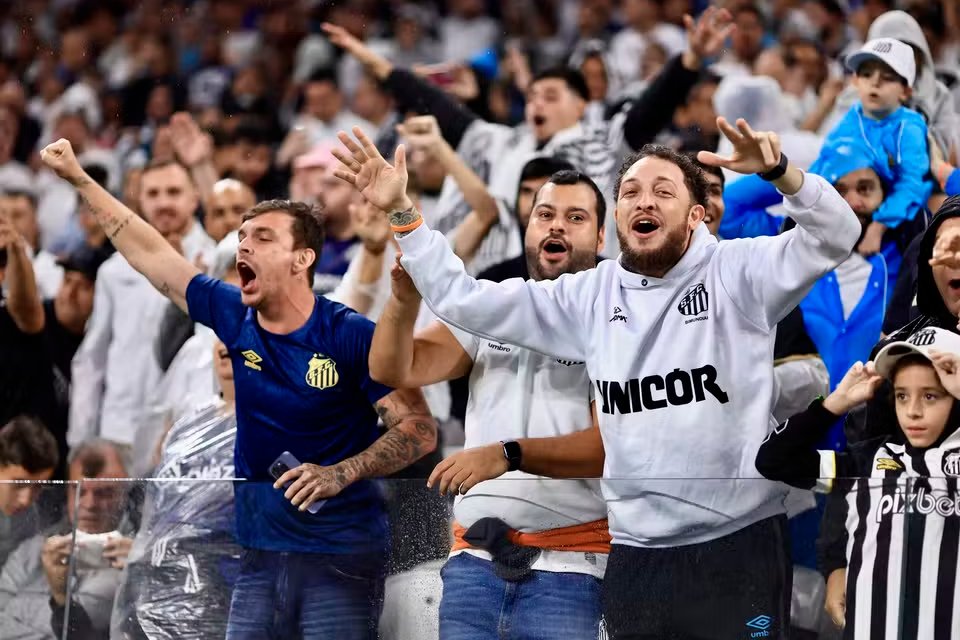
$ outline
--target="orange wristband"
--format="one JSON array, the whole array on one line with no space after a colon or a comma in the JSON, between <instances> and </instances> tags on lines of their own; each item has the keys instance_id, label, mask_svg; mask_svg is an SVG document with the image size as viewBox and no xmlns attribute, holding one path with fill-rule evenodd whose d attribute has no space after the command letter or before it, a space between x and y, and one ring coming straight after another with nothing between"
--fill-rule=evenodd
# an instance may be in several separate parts
<instances>
[{"instance_id":1,"label":"orange wristband","mask_svg":"<svg viewBox=\"0 0 960 640\"><path fill-rule=\"evenodd\" d=\"M938 172L937 178L939 183L942 188L945 188L944 171L945 169L949 169L948 173L952 173L954 167L948 163L944 162L941 166Z\"/></svg>"},{"instance_id":2,"label":"orange wristband","mask_svg":"<svg viewBox=\"0 0 960 640\"><path fill-rule=\"evenodd\" d=\"M397 226L391 225L392 230L396 233L400 233L407 232L411 231L419 227L423 222L423 218L421 217L415 221L409 224L401 226Z\"/></svg>"}]
</instances>

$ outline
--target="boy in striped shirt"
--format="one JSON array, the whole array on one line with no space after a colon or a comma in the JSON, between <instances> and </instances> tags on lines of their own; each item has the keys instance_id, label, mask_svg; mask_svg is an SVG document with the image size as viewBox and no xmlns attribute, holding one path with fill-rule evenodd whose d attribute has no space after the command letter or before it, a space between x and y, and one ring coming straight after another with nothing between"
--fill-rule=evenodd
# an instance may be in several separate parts
<instances>
[{"instance_id":1,"label":"boy in striped shirt","mask_svg":"<svg viewBox=\"0 0 960 640\"><path fill-rule=\"evenodd\" d=\"M910 638L938 640L958 637L960 626L960 589L955 582L960 543L960 495L957 491L960 460L960 335L928 326L903 341L890 343L879 352L874 363L854 364L832 394L778 426L760 448L755 466L765 477L801 488L830 492L836 479L859 478L846 493L847 571L845 620L835 621L846 627L844 638ZM885 378L893 385L893 402L901 435L857 444L842 452L816 450L816 444L842 414L870 399Z\"/></svg>"}]
</instances>

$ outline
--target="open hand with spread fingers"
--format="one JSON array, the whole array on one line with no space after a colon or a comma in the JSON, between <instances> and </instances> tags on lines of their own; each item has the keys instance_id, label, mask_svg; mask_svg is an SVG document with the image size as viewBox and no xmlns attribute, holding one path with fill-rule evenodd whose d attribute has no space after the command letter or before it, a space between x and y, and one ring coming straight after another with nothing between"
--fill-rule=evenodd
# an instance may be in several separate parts
<instances>
[{"instance_id":1,"label":"open hand with spread fingers","mask_svg":"<svg viewBox=\"0 0 960 640\"><path fill-rule=\"evenodd\" d=\"M334 149L332 153L340 161L341 166L333 171L335 176L352 184L369 203L389 214L411 208L412 204L406 192L408 178L404 145L399 145L395 153L393 167L383 158L370 138L358 127L353 127L352 131L358 141L354 141L346 132L339 132L337 136L346 149Z\"/></svg>"},{"instance_id":2,"label":"open hand with spread fingers","mask_svg":"<svg viewBox=\"0 0 960 640\"><path fill-rule=\"evenodd\" d=\"M699 68L705 58L711 58L722 51L728 38L735 29L730 12L726 9L722 9L712 6L707 8L696 22L690 15L683 15L683 22L687 33L688 49L683 55L682 62L689 70L695 70Z\"/></svg>"},{"instance_id":3,"label":"open hand with spread fingers","mask_svg":"<svg viewBox=\"0 0 960 640\"><path fill-rule=\"evenodd\" d=\"M724 168L742 174L762 173L767 172L778 166L781 156L780 140L775 132L755 132L744 119L737 119L735 128L722 117L717 117L717 124L720 130L734 146L733 154L726 158L712 152L700 151L697 158L703 164Z\"/></svg>"}]
</instances>

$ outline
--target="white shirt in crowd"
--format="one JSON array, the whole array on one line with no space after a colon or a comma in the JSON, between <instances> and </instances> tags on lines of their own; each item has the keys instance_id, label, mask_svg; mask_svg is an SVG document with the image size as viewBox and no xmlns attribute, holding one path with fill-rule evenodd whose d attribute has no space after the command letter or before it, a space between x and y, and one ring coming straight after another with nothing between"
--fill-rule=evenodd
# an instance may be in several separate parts
<instances>
[{"instance_id":1,"label":"white shirt in crowd","mask_svg":"<svg viewBox=\"0 0 960 640\"><path fill-rule=\"evenodd\" d=\"M592 427L591 386L585 363L561 360L518 347L481 338L447 325L473 362L465 420L465 449L511 440L569 435ZM457 495L454 510L456 521L466 529L481 518L496 517L520 532L537 532L589 523L606 518L607 512L599 481L577 480L553 480L517 471L476 485L465 495ZM544 550L531 567L535 570L582 573L602 578L606 567L606 555ZM471 549L463 551L487 560L493 560L487 551Z\"/></svg>"},{"instance_id":2,"label":"white shirt in crowd","mask_svg":"<svg viewBox=\"0 0 960 640\"><path fill-rule=\"evenodd\" d=\"M595 386L598 416L606 452L604 487L613 542L642 547L670 547L714 540L784 511L785 487L759 478L754 462L759 445L776 423L771 413L774 401L773 336L777 322L799 303L818 279L848 257L860 235L860 224L847 203L823 178L808 173L798 194L785 197L786 209L799 226L779 236L719 242L700 224L681 260L661 279L628 271L617 261L603 261L597 268L545 282L511 280L498 284L470 279L442 236L423 225L400 240L402 263L433 310L444 320L487 339L522 346L563 360L584 361Z\"/></svg>"},{"instance_id":3,"label":"white shirt in crowd","mask_svg":"<svg viewBox=\"0 0 960 640\"><path fill-rule=\"evenodd\" d=\"M611 41L608 57L611 63L612 70L621 83L625 85L640 79L641 60L648 45L652 43L658 44L665 49L668 59L683 52L687 45L686 31L673 24L660 23L645 34L630 28L626 28L615 35Z\"/></svg>"},{"instance_id":4,"label":"white shirt in crowd","mask_svg":"<svg viewBox=\"0 0 960 640\"><path fill-rule=\"evenodd\" d=\"M151 285L147 278L135 271L121 254L117 253L107 260L98 271L93 310L85 336L72 362L72 385L67 443L73 447L89 438L98 436L121 444L132 445L138 430L149 413L148 393L159 382L161 374L154 352L154 344L168 300ZM192 262L201 254L212 249L215 245L197 221L182 242L185 257Z\"/></svg>"}]
</instances>

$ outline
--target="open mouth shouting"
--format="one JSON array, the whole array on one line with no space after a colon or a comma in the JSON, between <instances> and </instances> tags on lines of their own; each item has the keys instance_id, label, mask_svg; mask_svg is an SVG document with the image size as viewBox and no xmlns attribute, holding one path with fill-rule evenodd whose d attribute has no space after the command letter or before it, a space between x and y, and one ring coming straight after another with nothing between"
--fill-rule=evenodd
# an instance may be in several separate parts
<instances>
[{"instance_id":1,"label":"open mouth shouting","mask_svg":"<svg viewBox=\"0 0 960 640\"><path fill-rule=\"evenodd\" d=\"M569 247L564 239L557 237L550 237L542 242L540 251L543 258L549 262L559 262L567 258L569 254Z\"/></svg>"},{"instance_id":2,"label":"open mouth shouting","mask_svg":"<svg viewBox=\"0 0 960 640\"><path fill-rule=\"evenodd\" d=\"M661 227L660 221L650 216L642 216L633 220L631 227L631 231L634 236L642 240L653 237Z\"/></svg>"},{"instance_id":3,"label":"open mouth shouting","mask_svg":"<svg viewBox=\"0 0 960 640\"><path fill-rule=\"evenodd\" d=\"M240 288L242 293L247 294L255 293L257 289L257 275L253 267L243 260L238 260L236 264L237 272L240 279Z\"/></svg>"},{"instance_id":4,"label":"open mouth shouting","mask_svg":"<svg viewBox=\"0 0 960 640\"><path fill-rule=\"evenodd\" d=\"M534 115L532 119L533 124L535 128L539 128L543 126L546 122L546 117L542 115Z\"/></svg>"}]
</instances>

